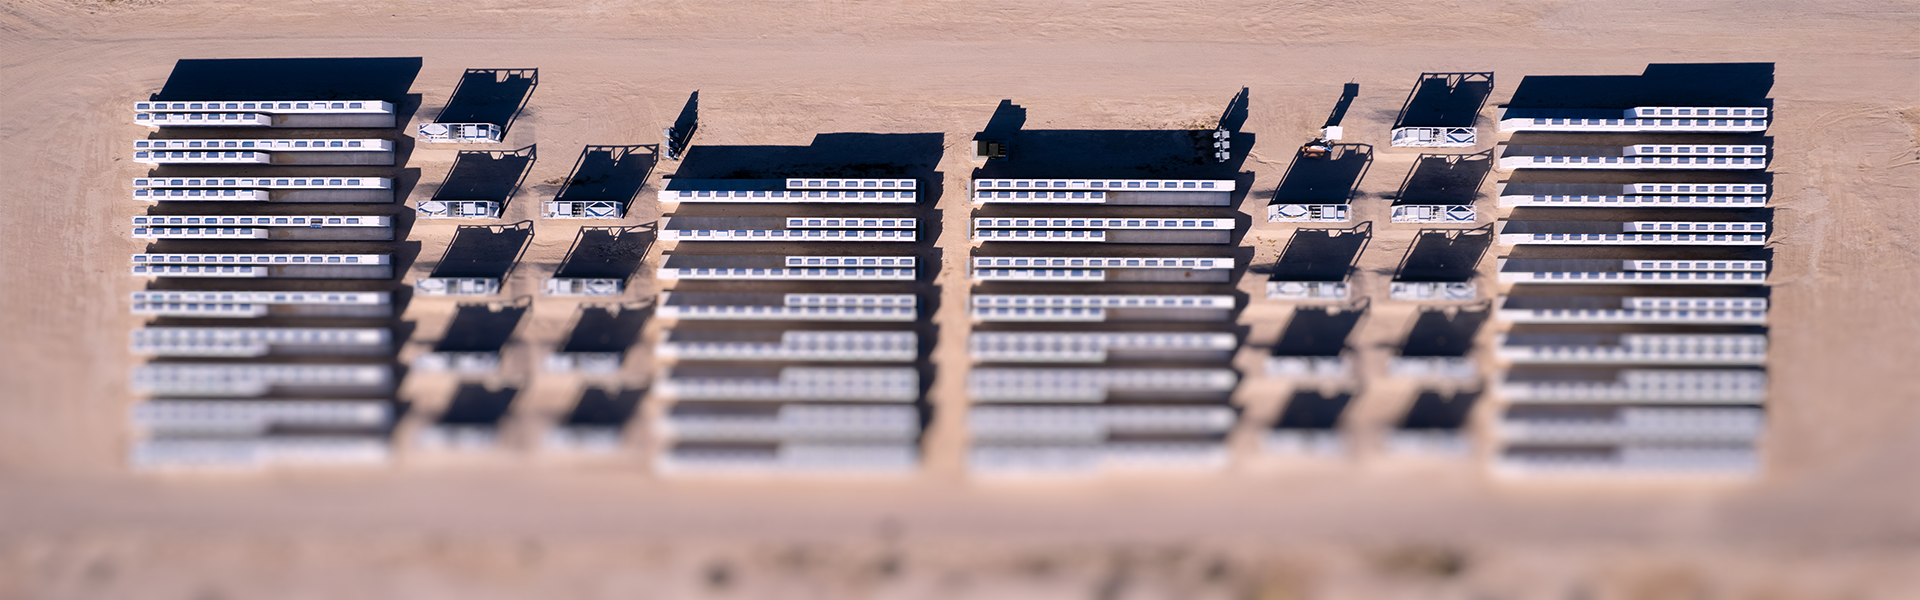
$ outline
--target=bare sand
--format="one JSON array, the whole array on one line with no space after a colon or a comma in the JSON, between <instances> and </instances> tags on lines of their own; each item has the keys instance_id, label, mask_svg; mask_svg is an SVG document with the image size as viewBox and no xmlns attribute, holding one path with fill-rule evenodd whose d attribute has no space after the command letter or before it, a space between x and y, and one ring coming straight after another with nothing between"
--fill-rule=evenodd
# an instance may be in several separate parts
<instances>
[{"instance_id":1,"label":"bare sand","mask_svg":"<svg viewBox=\"0 0 1920 600\"><path fill-rule=\"evenodd\" d=\"M1902 598L1920 593L1920 368L1920 238L1911 219L1920 181L1920 6L1893 1L1771 2L1233 3L471 2L21 2L0 8L0 283L0 598L460 597L1024 598ZM1225 474L1012 485L981 484L962 477L957 420L964 367L965 196L942 196L938 377L925 473L902 481L679 481L652 476L640 456L595 462L556 461L513 447L495 456L447 462L407 453L388 470L184 478L139 476L125 470L128 294L143 285L126 274L127 218L148 208L129 199L129 141L147 136L126 107L161 88L177 58L422 56L413 89L429 116L466 68L539 68L541 81L508 141L542 149L506 221L530 219L584 144L653 144L693 89L701 92L700 145L806 145L818 132L944 133L944 189L965 190L968 141L1004 97L1028 108L1027 128L1183 128L1211 123L1239 87L1249 87L1253 216L1349 81L1361 86L1345 124L1349 139L1382 149L1363 182L1355 221L1374 221L1376 236L1361 259L1363 292L1379 294L1418 226L1386 224L1386 206L1416 154L1387 149L1387 128L1420 72L1496 71L1498 83L1484 117L1527 75L1639 74L1649 62L1775 63L1772 388L1765 477L1751 483L1670 484L1522 484L1491 479L1477 461L1405 461L1371 454L1331 464L1263 460L1253 453L1253 425L1270 422L1286 385L1253 380L1237 394L1250 413L1235 468ZM537 358L565 337L579 303L538 297L509 350L503 381L524 388L513 417L524 432L568 407L582 382L533 372ZM573 241L576 224L536 220L536 234L510 289L529 295ZM1355 339L1368 373L1380 374L1388 347L1404 336L1414 307L1378 303ZM1408 385L1369 386L1348 428L1370 440L1413 398ZM403 319L417 324L409 357L444 329L452 302L414 301ZM399 392L426 414L445 404L454 379L417 374ZM426 198L452 163L452 150L416 149L408 163L422 171L413 199ZM1277 337L1287 305L1259 302L1242 316L1256 345ZM423 249L409 277L429 272L452 228L422 223L410 235ZM1291 228L1258 225L1245 239L1260 261L1272 261ZM618 382L641 387L653 373L642 350ZM659 211L643 204L626 221L648 223ZM1258 351L1246 349L1237 364L1255 374ZM1257 276L1240 285L1259 298Z\"/></svg>"}]
</instances>

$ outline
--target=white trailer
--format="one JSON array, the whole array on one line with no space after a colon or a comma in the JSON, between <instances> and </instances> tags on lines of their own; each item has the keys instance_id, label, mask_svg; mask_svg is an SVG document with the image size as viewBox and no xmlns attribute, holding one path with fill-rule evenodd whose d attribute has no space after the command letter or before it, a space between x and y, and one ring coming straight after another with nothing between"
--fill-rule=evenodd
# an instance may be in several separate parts
<instances>
[{"instance_id":1,"label":"white trailer","mask_svg":"<svg viewBox=\"0 0 1920 600\"><path fill-rule=\"evenodd\" d=\"M490 123L421 123L416 126L415 137L425 143L436 143L487 144L502 142L503 129L499 125Z\"/></svg>"},{"instance_id":2,"label":"white trailer","mask_svg":"<svg viewBox=\"0 0 1920 600\"><path fill-rule=\"evenodd\" d=\"M424 200L416 204L416 214L418 218L427 219L498 219L501 215L501 206L500 202L481 200Z\"/></svg>"},{"instance_id":3,"label":"white trailer","mask_svg":"<svg viewBox=\"0 0 1920 600\"><path fill-rule=\"evenodd\" d=\"M594 201L547 201L541 203L542 217L550 219L620 219L624 217L625 208L622 202L605 200Z\"/></svg>"},{"instance_id":4,"label":"white trailer","mask_svg":"<svg viewBox=\"0 0 1920 600\"><path fill-rule=\"evenodd\" d=\"M548 278L543 280L542 286L543 294L547 296L572 297L617 297L625 292L625 280L610 278Z\"/></svg>"},{"instance_id":5,"label":"white trailer","mask_svg":"<svg viewBox=\"0 0 1920 600\"><path fill-rule=\"evenodd\" d=\"M1123 295L1101 294L1069 295L1032 295L976 294L970 300L973 318L977 321L1067 321L1090 322L1136 320L1188 321L1216 321L1230 318L1236 303L1232 296L1220 295Z\"/></svg>"},{"instance_id":6,"label":"white trailer","mask_svg":"<svg viewBox=\"0 0 1920 600\"><path fill-rule=\"evenodd\" d=\"M1391 130L1390 145L1394 147L1428 147L1451 148L1474 147L1477 143L1477 129L1473 127L1399 127Z\"/></svg>"},{"instance_id":7,"label":"white trailer","mask_svg":"<svg viewBox=\"0 0 1920 600\"><path fill-rule=\"evenodd\" d=\"M415 293L422 296L491 296L499 294L501 290L501 280L497 278L463 277L424 277L416 280L413 285Z\"/></svg>"},{"instance_id":8,"label":"white trailer","mask_svg":"<svg viewBox=\"0 0 1920 600\"><path fill-rule=\"evenodd\" d=\"M778 320L801 321L913 321L918 317L917 298L914 294L803 294L799 293L759 295L749 294L734 295L663 292L657 310L658 317L687 320ZM705 304L710 301L729 302L725 304Z\"/></svg>"},{"instance_id":9,"label":"white trailer","mask_svg":"<svg viewBox=\"0 0 1920 600\"><path fill-rule=\"evenodd\" d=\"M1302 222L1341 223L1348 222L1351 217L1351 204L1273 204L1268 207L1268 221L1275 223L1297 223Z\"/></svg>"}]
</instances>

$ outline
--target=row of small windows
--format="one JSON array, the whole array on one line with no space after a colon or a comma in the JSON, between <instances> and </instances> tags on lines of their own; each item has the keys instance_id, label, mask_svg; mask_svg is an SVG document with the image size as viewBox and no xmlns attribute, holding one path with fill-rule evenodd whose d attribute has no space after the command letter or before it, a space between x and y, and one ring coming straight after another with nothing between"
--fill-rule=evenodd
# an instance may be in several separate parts
<instances>
[{"instance_id":1,"label":"row of small windows","mask_svg":"<svg viewBox=\"0 0 1920 600\"><path fill-rule=\"evenodd\" d=\"M306 140L266 140L256 141L252 140L238 141L197 141L140 140L135 142L135 148L200 148L204 147L209 148L268 148L272 147L285 148L319 148L323 147L340 148L355 148L362 147L362 140L318 140L310 142Z\"/></svg>"},{"instance_id":2,"label":"row of small windows","mask_svg":"<svg viewBox=\"0 0 1920 600\"><path fill-rule=\"evenodd\" d=\"M137 110L207 110L230 109L360 109L365 108L365 102L228 102L224 103L216 102L144 102L135 104Z\"/></svg>"}]
</instances>

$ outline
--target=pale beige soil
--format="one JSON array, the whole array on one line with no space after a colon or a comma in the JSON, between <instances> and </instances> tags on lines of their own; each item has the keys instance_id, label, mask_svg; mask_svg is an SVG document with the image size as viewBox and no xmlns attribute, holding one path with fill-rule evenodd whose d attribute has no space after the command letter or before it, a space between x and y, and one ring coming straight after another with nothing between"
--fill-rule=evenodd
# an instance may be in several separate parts
<instances>
[{"instance_id":1,"label":"pale beige soil","mask_svg":"<svg viewBox=\"0 0 1920 600\"><path fill-rule=\"evenodd\" d=\"M1920 243L1913 219L1920 183L1920 9L1908 2L1320 3L753 2L699 3L320 2L27 2L0 9L0 487L0 597L13 598L864 598L1904 598L1920 593ZM1299 143L1313 136L1346 82L1361 85L1345 123L1348 139L1382 149L1361 185L1355 221L1374 221L1375 237L1361 258L1361 291L1378 297L1419 226L1388 224L1385 194L1397 190L1417 153L1386 148L1388 126L1421 71L1496 71L1488 115L1525 75L1635 74L1655 62L1775 63L1772 385L1765 476L1754 482L1543 484L1494 480L1478 460L1420 461L1383 457L1372 444L1414 396L1411 384L1381 381L1364 389L1347 424L1360 456L1328 464L1257 456L1253 439L1289 386L1252 376L1236 395L1250 415L1227 474L991 485L962 476L960 415L964 374L967 141L1005 97L1028 109L1028 129L1162 129L1209 125L1242 86L1250 88L1253 190L1245 210L1259 217ZM535 220L536 234L508 289L535 298L494 382L520 386L509 447L495 456L446 459L407 451L387 470L208 477L147 477L126 471L128 294L144 285L127 274L127 218L149 208L129 199L129 142L149 132L131 122L130 103L160 89L177 58L423 56L413 89L431 116L467 68L540 68L540 83L508 141L542 152L504 221ZM693 89L702 95L698 145L807 145L818 132L944 133L939 332L926 469L908 480L682 482L651 475L642 450L599 462L550 459L527 449L537 430L576 399L581 380L538 373L538 358L566 337L580 302L536 296L581 223L533 218L585 144L653 144ZM1353 342L1372 376L1407 329L1416 306L1377 301ZM452 301L416 299L402 318L418 325L403 358L425 351L450 319ZM414 373L399 390L421 416L444 407L456 378ZM1254 345L1273 341L1291 307L1259 299L1243 315ZM452 163L452 150L417 148L407 164L422 171L414 199L429 197ZM453 227L423 222L411 230L422 251L407 278L430 272ZM1246 239L1258 262L1274 260L1292 228L1259 223ZM657 322L614 385L646 386ZM627 301L650 299L654 284L641 276ZM1259 350L1245 349L1235 364L1257 374ZM626 223L652 222L660 211L646 203ZM1260 298L1257 275L1239 287Z\"/></svg>"}]
</instances>

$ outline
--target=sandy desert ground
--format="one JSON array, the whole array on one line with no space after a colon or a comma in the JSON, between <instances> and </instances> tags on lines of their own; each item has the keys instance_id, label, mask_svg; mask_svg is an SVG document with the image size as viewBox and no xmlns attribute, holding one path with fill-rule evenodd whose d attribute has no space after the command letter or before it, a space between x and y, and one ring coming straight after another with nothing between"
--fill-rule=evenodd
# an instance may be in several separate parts
<instances>
[{"instance_id":1,"label":"sandy desert ground","mask_svg":"<svg viewBox=\"0 0 1920 600\"><path fill-rule=\"evenodd\" d=\"M1920 261L1913 209L1920 186L1920 5L1899 1L1759 2L869 2L66 2L19 0L0 8L0 360L0 598L1239 598L1892 599L1920 595ZM960 467L965 282L967 145L1004 98L1026 107L1029 129L1180 129L1210 125L1238 90L1248 87L1252 215L1350 81L1361 89L1344 123L1350 140L1382 148L1361 185L1357 221L1375 220L1377 236L1360 261L1362 288L1381 287L1418 227L1385 225L1385 205L1417 153L1387 148L1387 129L1420 72L1495 71L1498 81L1483 118L1527 75L1628 75L1676 61L1775 64L1772 380L1765 476L1747 483L1521 483L1490 478L1478 461L1416 461L1368 455L1329 464L1253 457L1251 428L1235 437L1243 458L1228 473L1010 485L970 482ZM161 478L126 471L128 294L143 284L126 274L128 218L149 208L129 200L128 143L146 133L127 108L160 89L179 58L420 57L417 115L431 115L467 68L540 68L540 82L507 141L541 150L505 222L531 218L584 145L654 144L694 89L701 95L698 145L808 145L817 133L939 133L941 296L927 468L906 481L684 481L653 476L641 456L564 462L519 449L455 460L408 453L387 470ZM527 435L577 397L580 379L533 374L535 357L566 336L579 302L538 298L507 352L505 381L523 387L513 425ZM577 225L540 220L514 283L529 294L572 242ZM1375 435L1411 400L1411 387L1369 387L1347 427L1362 440ZM1381 306L1353 340L1375 372L1411 317L1411 307ZM415 300L401 319L417 324L408 357L446 326L452 303ZM420 169L413 199L429 196L452 164L453 150L414 148L406 166ZM399 394L426 414L444 405L456 381L423 374L407 378ZM420 223L409 234L422 250L407 277L428 273L453 228ZM1269 422L1285 385L1254 382L1239 391L1251 423ZM1272 341L1285 305L1258 303L1241 317L1253 344ZM1289 229L1260 224L1241 243L1271 262ZM618 384L644 387L652 370L631 359ZM640 205L626 223L654 221L658 207ZM644 199L675 164L654 168ZM1237 363L1253 373L1258 353L1245 349Z\"/></svg>"}]
</instances>

